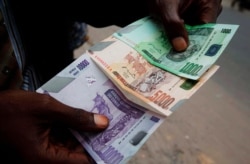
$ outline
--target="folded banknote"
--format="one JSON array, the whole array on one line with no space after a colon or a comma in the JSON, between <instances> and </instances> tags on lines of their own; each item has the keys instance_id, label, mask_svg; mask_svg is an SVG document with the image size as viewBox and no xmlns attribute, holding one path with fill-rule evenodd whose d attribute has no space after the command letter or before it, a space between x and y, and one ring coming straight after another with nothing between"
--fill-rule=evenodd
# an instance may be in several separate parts
<instances>
[{"instance_id":1,"label":"folded banknote","mask_svg":"<svg viewBox=\"0 0 250 164\"><path fill-rule=\"evenodd\" d=\"M178 76L167 71L161 69L152 65L145 60L139 53L125 43L114 37L111 36L96 44L87 51L87 52L95 62L110 79L120 90L129 100L144 107L149 110L156 112L163 115L168 116L174 112L178 107L192 96L217 70L220 66L214 65L207 70L199 80L192 80Z\"/></svg>"},{"instance_id":2,"label":"folded banknote","mask_svg":"<svg viewBox=\"0 0 250 164\"><path fill-rule=\"evenodd\" d=\"M160 125L166 118L156 113L154 113L142 107L127 100L119 90L103 73L94 63L87 54L84 54L37 90L40 93L48 94L60 101L70 106L82 109L88 111L106 115L110 121L110 125L104 132L98 133L90 133L75 131L71 129L75 136L92 157L98 164L116 164L125 163L133 157L134 155L151 135Z\"/></svg>"},{"instance_id":3,"label":"folded banknote","mask_svg":"<svg viewBox=\"0 0 250 164\"><path fill-rule=\"evenodd\" d=\"M211 23L200 25L192 26L186 25L187 30L189 39L189 46L185 51L181 52L176 52L171 45L168 39L161 23L150 17L146 17L136 21L114 33L113 36L119 39L133 48L141 54L147 61L156 66L160 68L175 74L179 76L191 79L197 80L213 65L223 52L238 29L239 25L227 24L219 24Z\"/></svg>"},{"instance_id":4,"label":"folded banknote","mask_svg":"<svg viewBox=\"0 0 250 164\"><path fill-rule=\"evenodd\" d=\"M225 37L222 33L219 38L216 34L217 30L211 30L212 26L204 30L201 26L189 33L195 35L190 37L193 41L190 46L194 46L191 51L186 51L191 54L168 56L167 59L172 61L166 65L171 66L171 71L161 66L166 64L166 54L173 51L160 28L153 23L151 19L147 17L133 23L94 45L78 58L37 90L37 92L47 94L68 105L74 107L91 112L103 114L107 116L110 122L109 127L104 131L100 133L90 133L78 131L70 129L74 135L98 164L120 164L127 163L136 153L146 141L163 122L163 121L177 109L206 83L218 69L219 65L214 65L214 63L228 43L237 28L236 26L229 26L233 28L224 28ZM192 65L176 67L173 70L173 63L186 64L193 61L195 55L199 65L203 64L202 69L194 71ZM211 58L206 63L204 57L204 51ZM202 45L209 42L215 43L204 47ZM190 72L196 72L196 74L190 74ZM189 70L184 72L179 70ZM217 40L216 44L213 39Z\"/></svg>"}]
</instances>

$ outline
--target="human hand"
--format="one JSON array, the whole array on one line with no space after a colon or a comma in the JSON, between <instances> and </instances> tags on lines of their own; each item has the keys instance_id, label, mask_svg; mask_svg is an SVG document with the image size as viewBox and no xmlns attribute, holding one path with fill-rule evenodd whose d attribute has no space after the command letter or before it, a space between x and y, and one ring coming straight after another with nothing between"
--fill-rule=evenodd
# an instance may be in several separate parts
<instances>
[{"instance_id":1,"label":"human hand","mask_svg":"<svg viewBox=\"0 0 250 164\"><path fill-rule=\"evenodd\" d=\"M188 34L184 26L184 24L194 25L206 23L210 23L215 22L222 10L221 0L149 0L149 5L151 9L153 16L162 21L163 25L168 36L172 44L176 51L184 51L187 47L189 43L188 38Z\"/></svg>"},{"instance_id":2,"label":"human hand","mask_svg":"<svg viewBox=\"0 0 250 164\"><path fill-rule=\"evenodd\" d=\"M65 164L76 164L91 163L93 161L73 135L70 132L68 128L79 131L92 132L97 132L105 129L109 123L106 116L90 113L80 109L70 107L61 103L48 95L18 90L9 91L0 92L0 151L1 160L7 159L9 163L11 161L18 163L32 163L40 164L49 163L58 164L56 163Z\"/></svg>"}]
</instances>

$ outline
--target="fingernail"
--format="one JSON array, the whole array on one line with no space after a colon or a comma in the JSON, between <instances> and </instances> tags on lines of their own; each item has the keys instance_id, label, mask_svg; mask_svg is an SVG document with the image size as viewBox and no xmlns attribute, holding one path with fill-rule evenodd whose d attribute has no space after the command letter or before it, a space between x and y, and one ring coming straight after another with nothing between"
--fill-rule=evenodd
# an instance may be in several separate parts
<instances>
[{"instance_id":1,"label":"fingernail","mask_svg":"<svg viewBox=\"0 0 250 164\"><path fill-rule=\"evenodd\" d=\"M184 38L182 37L176 37L178 38L174 38L172 41L173 47L174 47L176 51L183 51L187 48L187 44Z\"/></svg>"},{"instance_id":2,"label":"fingernail","mask_svg":"<svg viewBox=\"0 0 250 164\"><path fill-rule=\"evenodd\" d=\"M103 115L95 114L94 116L94 120L96 125L102 127L107 127L109 123L109 122L108 118Z\"/></svg>"}]
</instances>

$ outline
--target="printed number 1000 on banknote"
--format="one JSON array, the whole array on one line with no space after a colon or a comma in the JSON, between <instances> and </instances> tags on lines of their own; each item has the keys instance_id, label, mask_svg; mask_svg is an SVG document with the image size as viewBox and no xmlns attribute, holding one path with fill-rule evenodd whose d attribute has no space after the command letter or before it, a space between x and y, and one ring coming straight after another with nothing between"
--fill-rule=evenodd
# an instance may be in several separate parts
<instances>
[{"instance_id":1,"label":"printed number 1000 on banknote","mask_svg":"<svg viewBox=\"0 0 250 164\"><path fill-rule=\"evenodd\" d=\"M195 80L199 79L202 74L208 69L212 66L222 53L232 38L236 31L239 25L217 24L207 24L195 26L190 26L186 25L189 37L189 45L186 51L182 52L175 52L168 40L161 24L157 22L149 17L145 17L121 29L117 32L112 35L117 38L126 43L137 51L149 62L154 65L179 76Z\"/></svg>"}]
</instances>

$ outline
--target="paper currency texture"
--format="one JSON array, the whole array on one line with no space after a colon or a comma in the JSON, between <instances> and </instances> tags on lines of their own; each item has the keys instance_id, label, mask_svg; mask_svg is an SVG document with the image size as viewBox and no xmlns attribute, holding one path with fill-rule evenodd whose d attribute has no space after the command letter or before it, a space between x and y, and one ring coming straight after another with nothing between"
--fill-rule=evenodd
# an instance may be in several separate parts
<instances>
[{"instance_id":1,"label":"paper currency texture","mask_svg":"<svg viewBox=\"0 0 250 164\"><path fill-rule=\"evenodd\" d=\"M72 130L72 132L87 151L98 164L121 164L125 163L134 156L134 155L146 141L157 128L158 128L165 118L127 100L117 88L103 73L94 63L87 54L84 54L49 81L36 91L40 93L48 94L60 101L70 106L96 113L104 114L110 119L110 125L103 133L92 133L80 132Z\"/></svg>"},{"instance_id":2,"label":"paper currency texture","mask_svg":"<svg viewBox=\"0 0 250 164\"><path fill-rule=\"evenodd\" d=\"M152 65L143 58L139 53L129 46L123 42L116 38L112 36L108 38L90 48L88 52L93 60L121 91L129 100L144 107L149 110L156 112L163 115L168 116L174 112L180 105L188 99L211 77L217 70L219 66L213 66L198 80L191 80L186 78L180 77L167 71L161 69Z\"/></svg>"},{"instance_id":3,"label":"paper currency texture","mask_svg":"<svg viewBox=\"0 0 250 164\"><path fill-rule=\"evenodd\" d=\"M161 24L155 20L150 17L145 17L121 29L112 35L119 39L133 48L143 56L147 61L156 66L160 68L175 74L179 76L187 78L196 80L200 78L216 61L220 56L227 46L238 28L238 25L224 24L207 24L194 26L190 26L186 25L187 30L189 38L189 46L185 51L181 52L176 52L171 45Z\"/></svg>"}]
</instances>

